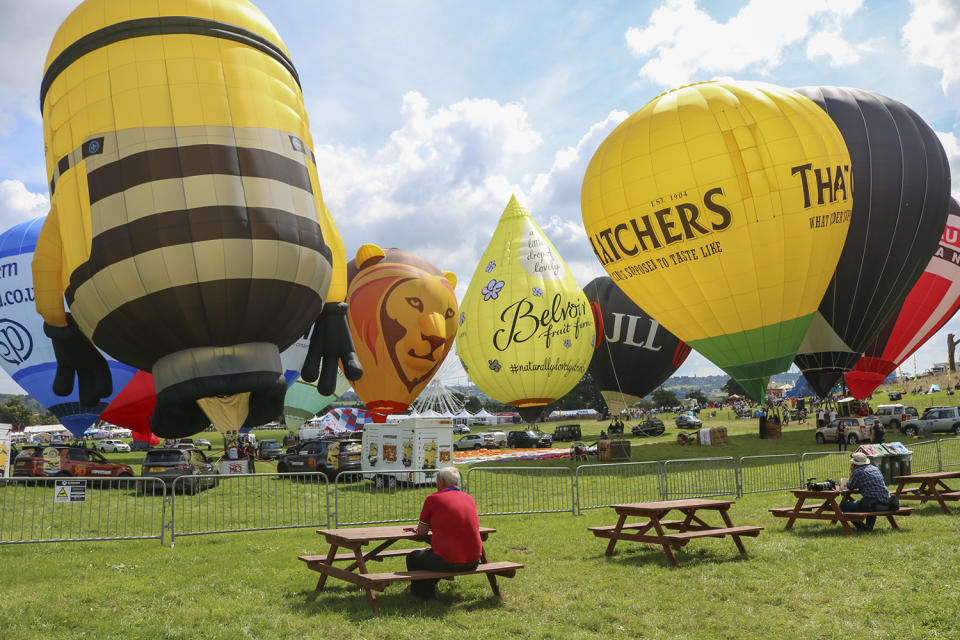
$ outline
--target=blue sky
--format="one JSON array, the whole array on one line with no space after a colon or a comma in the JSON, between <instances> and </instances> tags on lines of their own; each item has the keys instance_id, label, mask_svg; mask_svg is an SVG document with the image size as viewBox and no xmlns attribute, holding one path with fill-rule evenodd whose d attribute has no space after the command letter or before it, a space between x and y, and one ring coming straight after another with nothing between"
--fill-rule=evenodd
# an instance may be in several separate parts
<instances>
[{"instance_id":1,"label":"blue sky","mask_svg":"<svg viewBox=\"0 0 960 640\"><path fill-rule=\"evenodd\" d=\"M555 244L582 286L602 272L584 235L578 202L585 165L600 142L621 120L664 90L694 81L722 78L763 80L788 87L810 85L852 86L880 92L910 105L938 131L956 177L960 161L960 3L956 0L810 0L800 3L771 0L689 0L558 2L371 1L344 3L309 0L260 0L256 4L278 28L301 75L325 198L343 234L349 257L365 241L412 250L459 276L462 295L503 208L514 192ZM0 0L0 119L0 229L47 212L47 192L38 93L47 47L58 24L78 2L67 0ZM955 319L916 354L919 370L946 359L946 332L960 332L960 319ZM713 374L720 371L694 352L679 373ZM2 373L0 391L16 392L16 385Z\"/></svg>"}]
</instances>

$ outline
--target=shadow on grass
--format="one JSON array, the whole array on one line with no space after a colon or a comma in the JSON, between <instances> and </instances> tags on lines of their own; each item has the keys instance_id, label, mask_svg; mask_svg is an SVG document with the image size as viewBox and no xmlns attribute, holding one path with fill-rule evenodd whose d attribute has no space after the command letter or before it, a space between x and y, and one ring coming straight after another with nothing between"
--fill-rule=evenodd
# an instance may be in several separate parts
<instances>
[{"instance_id":1,"label":"shadow on grass","mask_svg":"<svg viewBox=\"0 0 960 640\"><path fill-rule=\"evenodd\" d=\"M674 554L678 563L678 567L672 567L668 558L660 546L638 547L623 551L617 550L614 555L609 557L600 554L587 559L596 559L611 563L617 563L627 566L656 566L669 569L673 568L682 569L685 565L704 564L712 564L717 565L752 560L748 555L741 555L731 541L731 556L726 550L705 548L691 548L686 550L674 549ZM751 550L746 542L748 554Z\"/></svg>"},{"instance_id":2,"label":"shadow on grass","mask_svg":"<svg viewBox=\"0 0 960 640\"><path fill-rule=\"evenodd\" d=\"M323 591L303 590L296 592L288 603L291 612L303 615L319 615L334 610L356 622L372 619L382 616L419 618L426 617L441 619L461 609L494 611L504 607L504 603L490 591L484 578L484 587L488 588L484 597L472 597L472 590L456 587L456 582L441 581L435 598L425 601L405 592L407 582L392 585L382 592L375 592L380 612L376 613L370 608L363 589L346 583L328 583ZM504 579L499 579L500 591L504 591ZM505 600L509 600L509 594L504 594Z\"/></svg>"},{"instance_id":3,"label":"shadow on grass","mask_svg":"<svg viewBox=\"0 0 960 640\"><path fill-rule=\"evenodd\" d=\"M815 527L808 527L800 529L795 528L780 532L789 535L795 535L800 538L823 539L851 539L862 536L889 535L896 535L909 532L903 529L903 523L898 523L901 529L892 529L886 521L882 523L878 520L873 530L860 531L854 528L852 535L846 533L840 525L836 525L829 528L825 526Z\"/></svg>"}]
</instances>

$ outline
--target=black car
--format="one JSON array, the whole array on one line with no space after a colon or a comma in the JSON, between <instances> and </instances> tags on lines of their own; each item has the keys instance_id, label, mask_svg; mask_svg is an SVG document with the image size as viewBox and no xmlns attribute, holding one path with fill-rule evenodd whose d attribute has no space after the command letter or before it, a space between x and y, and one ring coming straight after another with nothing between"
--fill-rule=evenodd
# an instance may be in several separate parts
<instances>
[{"instance_id":1,"label":"black car","mask_svg":"<svg viewBox=\"0 0 960 640\"><path fill-rule=\"evenodd\" d=\"M632 435L645 437L652 436L661 436L665 431L665 426L662 420L655 418L649 418L632 427Z\"/></svg>"},{"instance_id":2,"label":"black car","mask_svg":"<svg viewBox=\"0 0 960 640\"><path fill-rule=\"evenodd\" d=\"M279 441L271 439L261 441L258 446L258 454L260 458L267 459L276 459L281 457L284 453Z\"/></svg>"},{"instance_id":3,"label":"black car","mask_svg":"<svg viewBox=\"0 0 960 640\"><path fill-rule=\"evenodd\" d=\"M507 446L513 448L528 448L551 447L553 439L551 435L531 430L528 431L517 430L508 432L507 437Z\"/></svg>"},{"instance_id":4,"label":"black car","mask_svg":"<svg viewBox=\"0 0 960 640\"><path fill-rule=\"evenodd\" d=\"M361 450L360 443L356 441L329 439L309 440L298 446L280 458L277 469L279 473L323 472L332 480L342 471L359 471L361 467Z\"/></svg>"},{"instance_id":5,"label":"black car","mask_svg":"<svg viewBox=\"0 0 960 640\"><path fill-rule=\"evenodd\" d=\"M553 440L558 441L575 441L581 439L581 429L580 424L563 424L556 427L553 434Z\"/></svg>"},{"instance_id":6,"label":"black car","mask_svg":"<svg viewBox=\"0 0 960 640\"><path fill-rule=\"evenodd\" d=\"M176 479L183 476L192 476L191 480L183 480L176 485L185 493L195 493L200 490L217 486L219 470L198 448L156 448L148 451L143 459L141 473L141 477L153 477L161 479L168 487L172 487ZM152 490L154 486L139 485L138 489Z\"/></svg>"}]
</instances>

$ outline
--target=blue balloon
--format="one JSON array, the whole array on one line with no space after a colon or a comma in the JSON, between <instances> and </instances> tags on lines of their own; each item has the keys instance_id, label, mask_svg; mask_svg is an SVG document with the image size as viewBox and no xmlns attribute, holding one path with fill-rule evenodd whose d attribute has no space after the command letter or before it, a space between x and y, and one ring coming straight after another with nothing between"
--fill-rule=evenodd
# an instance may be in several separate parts
<instances>
[{"instance_id":1,"label":"blue balloon","mask_svg":"<svg viewBox=\"0 0 960 640\"><path fill-rule=\"evenodd\" d=\"M79 401L77 385L69 396L58 396L53 393L52 386L57 367L51 342L43 333L43 319L35 309L31 265L38 236L45 218L41 217L15 226L0 234L0 365L26 392L54 414L71 433L78 437L93 423L114 397L130 380L138 370L106 357L113 378L113 393L96 405L82 405Z\"/></svg>"}]
</instances>

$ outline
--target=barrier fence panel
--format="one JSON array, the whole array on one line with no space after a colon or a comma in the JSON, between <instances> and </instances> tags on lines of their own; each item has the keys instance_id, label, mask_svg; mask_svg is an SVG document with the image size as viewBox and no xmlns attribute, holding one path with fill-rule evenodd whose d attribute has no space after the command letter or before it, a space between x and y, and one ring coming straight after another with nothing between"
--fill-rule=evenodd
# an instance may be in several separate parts
<instances>
[{"instance_id":1,"label":"barrier fence panel","mask_svg":"<svg viewBox=\"0 0 960 640\"><path fill-rule=\"evenodd\" d=\"M479 515L500 515L533 513L566 512L574 513L573 482L573 473L568 467L472 467L467 473L466 488L476 501Z\"/></svg>"},{"instance_id":2,"label":"barrier fence panel","mask_svg":"<svg viewBox=\"0 0 960 640\"><path fill-rule=\"evenodd\" d=\"M942 470L948 467L960 466L960 438L946 438L939 440L939 445L940 461Z\"/></svg>"},{"instance_id":3,"label":"barrier fence panel","mask_svg":"<svg viewBox=\"0 0 960 640\"><path fill-rule=\"evenodd\" d=\"M669 460L664 463L664 499L670 499L724 495L732 495L736 496L738 492L736 462L731 456L711 458Z\"/></svg>"},{"instance_id":4,"label":"barrier fence panel","mask_svg":"<svg viewBox=\"0 0 960 640\"><path fill-rule=\"evenodd\" d=\"M660 461L648 462L580 465L576 468L574 485L576 508L580 511L624 503L659 500L663 497L662 474L663 465Z\"/></svg>"},{"instance_id":5,"label":"barrier fence panel","mask_svg":"<svg viewBox=\"0 0 960 640\"><path fill-rule=\"evenodd\" d=\"M154 478L106 478L88 479L61 477L45 478L10 478L0 480L0 544L102 540L158 539L163 541L165 512L165 490L162 482Z\"/></svg>"},{"instance_id":6,"label":"barrier fence panel","mask_svg":"<svg viewBox=\"0 0 960 640\"><path fill-rule=\"evenodd\" d=\"M801 477L804 482L811 478L817 481L823 481L829 478L838 482L849 475L851 452L845 451L841 452L814 452L801 454Z\"/></svg>"},{"instance_id":7,"label":"barrier fence panel","mask_svg":"<svg viewBox=\"0 0 960 640\"><path fill-rule=\"evenodd\" d=\"M940 450L938 441L926 441L924 442L911 443L905 446L912 452L910 463L911 469L911 473L917 473L938 471L941 469L940 458Z\"/></svg>"},{"instance_id":8,"label":"barrier fence panel","mask_svg":"<svg viewBox=\"0 0 960 640\"><path fill-rule=\"evenodd\" d=\"M336 526L413 521L418 519L425 497L436 490L435 479L436 469L388 473L380 472L347 472L337 475L334 487L334 521Z\"/></svg>"},{"instance_id":9,"label":"barrier fence panel","mask_svg":"<svg viewBox=\"0 0 960 640\"><path fill-rule=\"evenodd\" d=\"M800 456L796 454L783 454L781 455L751 456L741 457L739 461L740 481L740 488L741 494L789 490L802 487Z\"/></svg>"},{"instance_id":10,"label":"barrier fence panel","mask_svg":"<svg viewBox=\"0 0 960 640\"><path fill-rule=\"evenodd\" d=\"M328 479L322 472L276 474L230 474L203 476L184 476L176 478L169 489L173 499L171 547L176 536L183 536L230 532L305 527L329 526Z\"/></svg>"}]
</instances>

